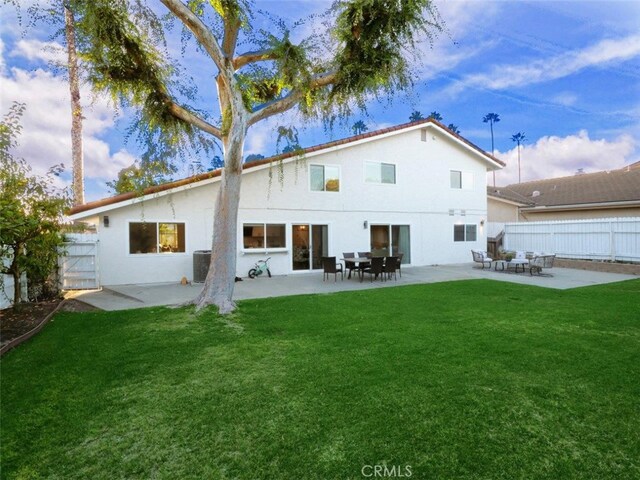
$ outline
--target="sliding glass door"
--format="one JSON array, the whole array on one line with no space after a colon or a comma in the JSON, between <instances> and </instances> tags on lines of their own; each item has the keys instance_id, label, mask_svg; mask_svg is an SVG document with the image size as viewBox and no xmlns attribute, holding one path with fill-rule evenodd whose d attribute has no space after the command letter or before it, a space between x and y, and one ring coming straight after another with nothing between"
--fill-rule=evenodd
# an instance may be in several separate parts
<instances>
[{"instance_id":1,"label":"sliding glass door","mask_svg":"<svg viewBox=\"0 0 640 480\"><path fill-rule=\"evenodd\" d=\"M410 227L407 225L371 225L370 229L371 245L371 253L375 256L396 256L400 253L403 253L402 263L407 264L411 262L410 241Z\"/></svg>"},{"instance_id":2,"label":"sliding glass door","mask_svg":"<svg viewBox=\"0 0 640 480\"><path fill-rule=\"evenodd\" d=\"M299 270L321 269L322 265L321 261L322 257L328 255L328 225L297 224L292 226L292 243L293 247L292 254L292 270Z\"/></svg>"}]
</instances>

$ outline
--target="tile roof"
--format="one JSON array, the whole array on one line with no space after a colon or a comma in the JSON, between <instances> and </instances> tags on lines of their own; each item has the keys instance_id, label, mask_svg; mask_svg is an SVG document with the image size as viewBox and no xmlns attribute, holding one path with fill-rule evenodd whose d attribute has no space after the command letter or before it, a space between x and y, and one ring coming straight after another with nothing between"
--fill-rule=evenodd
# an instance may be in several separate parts
<instances>
[{"instance_id":1,"label":"tile roof","mask_svg":"<svg viewBox=\"0 0 640 480\"><path fill-rule=\"evenodd\" d=\"M548 207L564 205L575 205L597 203L640 201L640 161L620 169L556 178L532 181L499 188L489 187L487 194L534 206L543 206ZM534 191L538 193L534 197Z\"/></svg>"},{"instance_id":2,"label":"tile roof","mask_svg":"<svg viewBox=\"0 0 640 480\"><path fill-rule=\"evenodd\" d=\"M520 194L512 190L508 187L497 187L487 186L487 194L493 197L499 198L517 203L524 205L534 205L534 202Z\"/></svg>"},{"instance_id":3,"label":"tile roof","mask_svg":"<svg viewBox=\"0 0 640 480\"><path fill-rule=\"evenodd\" d=\"M458 134L454 133L441 123L431 118L406 123L329 142L302 149L302 151L294 151L243 164L243 170L249 170L272 162L286 159L343 145L416 126L431 124L435 125L498 165L505 166L504 162L498 159ZM68 214L72 215L139 197L145 195L157 193L217 177L221 175L221 169L203 173L183 179L147 188L142 192L129 192L76 206L71 208Z\"/></svg>"}]
</instances>

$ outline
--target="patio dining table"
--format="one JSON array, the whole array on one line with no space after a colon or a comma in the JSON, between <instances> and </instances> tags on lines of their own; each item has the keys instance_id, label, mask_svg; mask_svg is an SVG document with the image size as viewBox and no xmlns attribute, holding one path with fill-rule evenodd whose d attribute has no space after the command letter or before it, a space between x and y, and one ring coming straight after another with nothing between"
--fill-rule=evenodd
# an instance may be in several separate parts
<instances>
[{"instance_id":1,"label":"patio dining table","mask_svg":"<svg viewBox=\"0 0 640 480\"><path fill-rule=\"evenodd\" d=\"M351 278L351 269L355 269L357 265L361 271L364 264L368 265L371 263L371 259L367 257L353 257L351 258L341 258L340 260L344 262L346 267L349 268L348 280ZM350 268L349 264L352 264Z\"/></svg>"}]
</instances>

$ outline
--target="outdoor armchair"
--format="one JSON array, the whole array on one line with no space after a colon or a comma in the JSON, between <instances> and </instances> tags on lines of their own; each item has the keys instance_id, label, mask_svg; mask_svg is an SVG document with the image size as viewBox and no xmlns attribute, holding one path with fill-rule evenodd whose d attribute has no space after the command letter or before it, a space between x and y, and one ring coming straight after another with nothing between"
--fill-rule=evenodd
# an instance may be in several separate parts
<instances>
[{"instance_id":1,"label":"outdoor armchair","mask_svg":"<svg viewBox=\"0 0 640 480\"><path fill-rule=\"evenodd\" d=\"M555 255L537 255L532 258L529 262L530 275L533 275L534 272L539 275L543 275L541 270L544 268L549 269L553 267L555 258Z\"/></svg>"},{"instance_id":2,"label":"outdoor armchair","mask_svg":"<svg viewBox=\"0 0 640 480\"><path fill-rule=\"evenodd\" d=\"M489 257L486 251L472 250L471 250L474 262L481 263L483 270L485 267L485 263L488 263L488 268L491 268L491 265L493 261L493 259Z\"/></svg>"}]
</instances>

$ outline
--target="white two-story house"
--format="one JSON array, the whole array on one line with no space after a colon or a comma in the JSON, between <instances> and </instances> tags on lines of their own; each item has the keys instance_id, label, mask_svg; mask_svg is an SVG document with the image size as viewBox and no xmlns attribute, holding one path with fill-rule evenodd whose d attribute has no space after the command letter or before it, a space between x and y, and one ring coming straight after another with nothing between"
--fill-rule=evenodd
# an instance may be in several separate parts
<instances>
[{"instance_id":1,"label":"white two-story house","mask_svg":"<svg viewBox=\"0 0 640 480\"><path fill-rule=\"evenodd\" d=\"M289 154L246 164L243 173L239 213L237 275L244 277L257 260L269 256L272 274L293 274L320 269L322 256L342 257L344 252L371 252L381 255L404 253L403 263L412 266L467 262L471 259L470 249L486 249L485 223L487 215L486 172L501 168L504 164L437 122L428 119L363 134L305 149L303 155ZM142 194L124 194L76 207L69 214L73 220L94 224L97 228L100 284L109 285L179 281L182 277L193 278L193 251L211 249L214 208L221 171L213 171L148 189Z\"/></svg>"}]
</instances>

